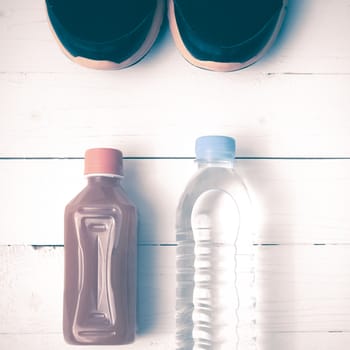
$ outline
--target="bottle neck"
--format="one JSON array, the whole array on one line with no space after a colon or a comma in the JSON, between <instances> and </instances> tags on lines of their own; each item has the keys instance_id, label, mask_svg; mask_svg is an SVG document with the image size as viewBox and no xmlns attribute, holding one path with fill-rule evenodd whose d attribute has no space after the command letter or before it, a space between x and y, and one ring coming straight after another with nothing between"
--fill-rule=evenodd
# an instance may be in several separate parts
<instances>
[{"instance_id":1,"label":"bottle neck","mask_svg":"<svg viewBox=\"0 0 350 350\"><path fill-rule=\"evenodd\" d=\"M89 185L116 186L120 185L121 177L117 176L115 176L99 174L97 175L89 175L87 176L87 180Z\"/></svg>"},{"instance_id":2,"label":"bottle neck","mask_svg":"<svg viewBox=\"0 0 350 350\"><path fill-rule=\"evenodd\" d=\"M230 169L234 168L234 159L216 160L200 159L196 159L196 163L198 164L198 168L206 168L210 167L223 168L230 168Z\"/></svg>"}]
</instances>

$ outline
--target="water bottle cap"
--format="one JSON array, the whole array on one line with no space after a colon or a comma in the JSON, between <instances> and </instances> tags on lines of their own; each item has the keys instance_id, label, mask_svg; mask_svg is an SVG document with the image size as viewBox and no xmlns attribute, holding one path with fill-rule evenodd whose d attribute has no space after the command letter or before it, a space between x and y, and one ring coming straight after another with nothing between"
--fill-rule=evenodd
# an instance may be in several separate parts
<instances>
[{"instance_id":1,"label":"water bottle cap","mask_svg":"<svg viewBox=\"0 0 350 350\"><path fill-rule=\"evenodd\" d=\"M235 155L235 141L233 138L225 136L202 136L197 139L195 148L196 156L197 160L230 160L234 159Z\"/></svg>"},{"instance_id":2,"label":"water bottle cap","mask_svg":"<svg viewBox=\"0 0 350 350\"><path fill-rule=\"evenodd\" d=\"M110 148L94 148L92 149L88 149L85 154L85 166L84 175L102 174L123 177L123 157L122 152L116 149Z\"/></svg>"}]
</instances>

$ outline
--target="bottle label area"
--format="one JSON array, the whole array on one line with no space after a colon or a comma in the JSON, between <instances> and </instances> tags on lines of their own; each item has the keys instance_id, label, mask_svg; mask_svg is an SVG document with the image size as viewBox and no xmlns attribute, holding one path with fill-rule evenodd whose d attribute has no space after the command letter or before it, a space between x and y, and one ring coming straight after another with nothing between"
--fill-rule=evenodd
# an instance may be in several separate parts
<instances>
[{"instance_id":1,"label":"bottle label area","mask_svg":"<svg viewBox=\"0 0 350 350\"><path fill-rule=\"evenodd\" d=\"M118 244L119 237L118 220L116 216L112 215L105 215L105 213L79 211L75 216L76 232L78 232L79 258L79 289L77 306L73 323L73 329L75 329L78 336L107 336L114 335L116 331L116 311L111 278L111 264L113 251Z\"/></svg>"}]
</instances>

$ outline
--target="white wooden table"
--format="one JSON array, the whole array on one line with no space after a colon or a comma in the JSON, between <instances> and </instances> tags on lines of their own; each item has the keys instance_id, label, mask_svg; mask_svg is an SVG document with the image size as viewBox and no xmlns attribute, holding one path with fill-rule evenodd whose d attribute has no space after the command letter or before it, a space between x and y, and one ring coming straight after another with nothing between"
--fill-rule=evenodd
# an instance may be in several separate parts
<instances>
[{"instance_id":1,"label":"white wooden table","mask_svg":"<svg viewBox=\"0 0 350 350\"><path fill-rule=\"evenodd\" d=\"M247 183L259 215L254 243L256 305L252 318L256 323L256 345L258 350L348 350L350 346L350 0L290 0L286 21L275 45L260 62L240 72L218 73L201 70L190 65L178 53L166 26L148 56L136 65L122 71L94 71L73 64L59 50L48 29L43 0L0 0L0 337L0 350L23 349L53 350L71 348L64 343L61 330L63 274L63 212L65 204L85 185L82 170L84 149L97 146L113 146L124 151L126 175L123 185L139 208L138 336L135 343L121 349L174 349L175 253L174 215L178 198L195 167L193 162L195 137L206 134L226 134L236 138L238 147L237 169Z\"/></svg>"}]
</instances>

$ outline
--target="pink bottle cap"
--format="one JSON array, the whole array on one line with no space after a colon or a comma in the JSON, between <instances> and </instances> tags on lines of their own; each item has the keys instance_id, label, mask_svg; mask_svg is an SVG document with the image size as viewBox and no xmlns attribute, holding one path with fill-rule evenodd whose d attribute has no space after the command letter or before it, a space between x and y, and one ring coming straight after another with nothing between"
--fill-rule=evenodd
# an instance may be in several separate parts
<instances>
[{"instance_id":1,"label":"pink bottle cap","mask_svg":"<svg viewBox=\"0 0 350 350\"><path fill-rule=\"evenodd\" d=\"M122 152L116 149L108 148L95 148L89 149L85 152L85 166L84 175L90 175L94 174L97 175L110 175L123 176L123 157Z\"/></svg>"}]
</instances>

